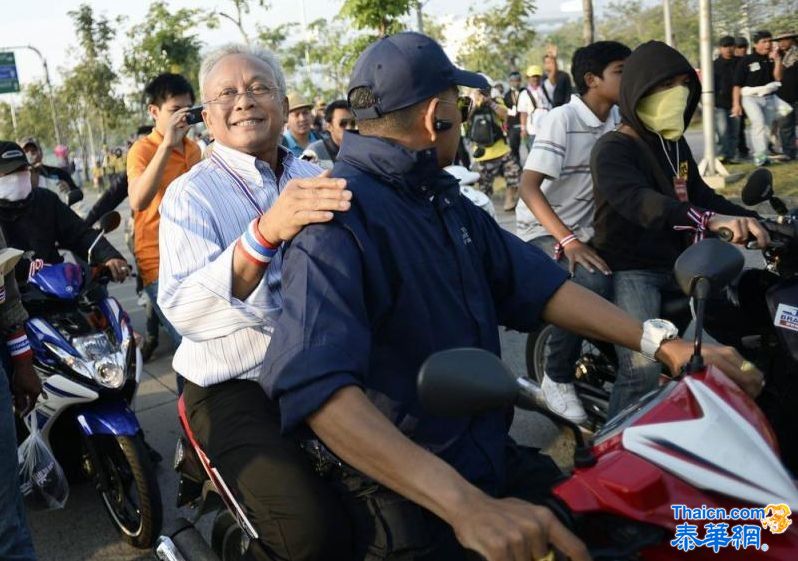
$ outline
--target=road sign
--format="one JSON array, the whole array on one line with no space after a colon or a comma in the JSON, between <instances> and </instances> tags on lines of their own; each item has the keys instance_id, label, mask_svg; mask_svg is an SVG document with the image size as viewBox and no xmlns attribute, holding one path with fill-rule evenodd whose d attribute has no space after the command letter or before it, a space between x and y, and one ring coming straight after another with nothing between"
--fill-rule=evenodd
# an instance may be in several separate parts
<instances>
[{"instance_id":1,"label":"road sign","mask_svg":"<svg viewBox=\"0 0 798 561\"><path fill-rule=\"evenodd\" d=\"M19 82L15 61L15 56L13 52L0 52L0 94L5 93L14 93L20 91Z\"/></svg>"}]
</instances>

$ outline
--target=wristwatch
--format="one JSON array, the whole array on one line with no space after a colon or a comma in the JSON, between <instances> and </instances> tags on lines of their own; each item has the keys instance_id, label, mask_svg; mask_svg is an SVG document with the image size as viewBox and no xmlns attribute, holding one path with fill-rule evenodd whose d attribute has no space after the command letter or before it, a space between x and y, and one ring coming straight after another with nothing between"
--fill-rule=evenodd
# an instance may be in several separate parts
<instances>
[{"instance_id":1,"label":"wristwatch","mask_svg":"<svg viewBox=\"0 0 798 561\"><path fill-rule=\"evenodd\" d=\"M659 349L663 341L672 340L678 337L678 330L674 324L669 321L662 319L651 319L643 322L643 333L640 344L641 354L651 361L655 361L655 354Z\"/></svg>"}]
</instances>

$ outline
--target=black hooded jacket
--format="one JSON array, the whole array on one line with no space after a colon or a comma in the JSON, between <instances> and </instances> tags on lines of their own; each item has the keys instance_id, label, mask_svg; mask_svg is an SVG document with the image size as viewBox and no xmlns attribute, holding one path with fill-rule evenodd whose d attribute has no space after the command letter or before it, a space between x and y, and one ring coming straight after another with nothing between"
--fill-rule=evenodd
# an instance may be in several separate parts
<instances>
[{"instance_id":1,"label":"black hooded jacket","mask_svg":"<svg viewBox=\"0 0 798 561\"><path fill-rule=\"evenodd\" d=\"M0 209L0 223L9 247L13 247L24 251L32 251L34 259L41 259L46 263L60 263L64 261L58 249L72 251L83 259L87 258L89 248L99 233L86 225L74 211L61 201L56 193L43 188L33 188L30 202L20 209ZM112 258L124 258L105 238L101 238L94 249L92 257L94 263L103 263ZM15 268L16 278L22 284L27 283L29 261L23 258Z\"/></svg>"},{"instance_id":2,"label":"black hooded jacket","mask_svg":"<svg viewBox=\"0 0 798 561\"><path fill-rule=\"evenodd\" d=\"M695 71L682 55L662 42L650 41L637 48L625 62L620 95L620 110L623 122L638 132L639 139L617 131L606 134L596 144L590 156L596 206L595 221L595 235L591 243L613 270L653 269L668 270L690 242L693 232L684 229L696 227L703 213L711 211L721 214L743 216L757 216L753 212L733 204L715 193L702 179L687 143L683 137L676 142L664 141L665 151L659 137L645 128L635 111L640 99L659 83L669 78L682 74L690 74L690 92L684 117L686 129L695 111L700 97L700 86ZM688 201L680 202L673 186L675 176L665 150L681 176L686 177ZM678 164L675 160L678 143Z\"/></svg>"}]
</instances>

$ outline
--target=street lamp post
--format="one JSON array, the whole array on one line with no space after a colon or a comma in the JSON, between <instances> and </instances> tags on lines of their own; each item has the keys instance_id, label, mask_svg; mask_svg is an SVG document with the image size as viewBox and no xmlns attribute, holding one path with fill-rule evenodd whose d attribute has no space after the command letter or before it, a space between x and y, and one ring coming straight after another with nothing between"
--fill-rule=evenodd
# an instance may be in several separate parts
<instances>
[{"instance_id":1,"label":"street lamp post","mask_svg":"<svg viewBox=\"0 0 798 561\"><path fill-rule=\"evenodd\" d=\"M37 54L41 61L45 72L45 79L47 87L54 129L56 144L61 144L61 139L57 119L55 106L48 66L45 58L38 49L30 45L26 45L22 46L1 47L0 50L28 49Z\"/></svg>"},{"instance_id":2,"label":"street lamp post","mask_svg":"<svg viewBox=\"0 0 798 561\"><path fill-rule=\"evenodd\" d=\"M674 45L672 29L672 23L670 5L670 0L663 0L663 13L665 32L665 43L669 46L673 47Z\"/></svg>"}]
</instances>

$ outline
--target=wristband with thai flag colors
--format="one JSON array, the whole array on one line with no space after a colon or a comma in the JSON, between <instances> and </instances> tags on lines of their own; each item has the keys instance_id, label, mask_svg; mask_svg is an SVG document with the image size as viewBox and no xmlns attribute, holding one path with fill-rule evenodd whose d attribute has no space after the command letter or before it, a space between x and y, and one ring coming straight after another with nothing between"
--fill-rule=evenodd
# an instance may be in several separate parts
<instances>
[{"instance_id":1,"label":"wristband with thai flag colors","mask_svg":"<svg viewBox=\"0 0 798 561\"><path fill-rule=\"evenodd\" d=\"M693 243L703 240L705 236L705 232L709 229L709 223L711 219L715 214L714 212L701 210L694 207L690 207L686 216L696 225L692 226L675 226L674 229L678 231L693 231Z\"/></svg>"},{"instance_id":2,"label":"wristband with thai flag colors","mask_svg":"<svg viewBox=\"0 0 798 561\"><path fill-rule=\"evenodd\" d=\"M238 244L242 251L244 256L253 263L265 268L276 254L278 248L269 243L260 233L257 227L259 219L255 218L249 225L247 229L239 239Z\"/></svg>"},{"instance_id":3,"label":"wristband with thai flag colors","mask_svg":"<svg viewBox=\"0 0 798 561\"><path fill-rule=\"evenodd\" d=\"M23 329L20 329L7 336L6 343L7 348L12 360L15 361L30 358L33 354L26 334Z\"/></svg>"},{"instance_id":4,"label":"wristband with thai flag colors","mask_svg":"<svg viewBox=\"0 0 798 561\"><path fill-rule=\"evenodd\" d=\"M564 249L568 244L574 242L579 238L574 234L572 233L567 236L563 238L555 244L554 249L554 260L559 261L564 255Z\"/></svg>"}]
</instances>

